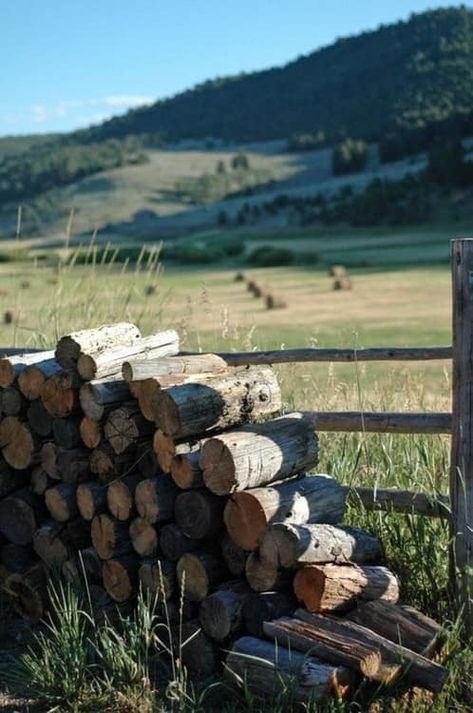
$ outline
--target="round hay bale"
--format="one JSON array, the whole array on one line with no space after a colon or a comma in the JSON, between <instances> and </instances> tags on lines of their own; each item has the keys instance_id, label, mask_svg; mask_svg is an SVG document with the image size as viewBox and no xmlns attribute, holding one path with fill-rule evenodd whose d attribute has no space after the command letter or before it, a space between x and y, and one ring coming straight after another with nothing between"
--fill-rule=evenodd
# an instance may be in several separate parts
<instances>
[{"instance_id":1,"label":"round hay bale","mask_svg":"<svg viewBox=\"0 0 473 713\"><path fill-rule=\"evenodd\" d=\"M23 289L29 289L31 286L31 284L29 280L22 280L20 283L20 288Z\"/></svg>"},{"instance_id":2,"label":"round hay bale","mask_svg":"<svg viewBox=\"0 0 473 713\"><path fill-rule=\"evenodd\" d=\"M346 276L347 275L347 271L344 265L332 265L330 268L329 272L329 276L337 278L342 278Z\"/></svg>"},{"instance_id":3,"label":"round hay bale","mask_svg":"<svg viewBox=\"0 0 473 713\"><path fill-rule=\"evenodd\" d=\"M157 292L157 286L155 285L147 285L145 288L145 295L147 296L151 296L156 294Z\"/></svg>"},{"instance_id":4,"label":"round hay bale","mask_svg":"<svg viewBox=\"0 0 473 713\"><path fill-rule=\"evenodd\" d=\"M4 324L8 325L14 323L18 323L22 317L22 314L20 310L16 309L9 309L11 310L6 310L4 313Z\"/></svg>"},{"instance_id":5,"label":"round hay bale","mask_svg":"<svg viewBox=\"0 0 473 713\"><path fill-rule=\"evenodd\" d=\"M248 291L253 293L256 287L256 283L253 281L249 281L247 284L247 291Z\"/></svg>"},{"instance_id":6,"label":"round hay bale","mask_svg":"<svg viewBox=\"0 0 473 713\"><path fill-rule=\"evenodd\" d=\"M270 310L277 309L282 309L287 308L287 303L282 299L275 296L271 294L267 294L265 298L266 309Z\"/></svg>"},{"instance_id":7,"label":"round hay bale","mask_svg":"<svg viewBox=\"0 0 473 713\"><path fill-rule=\"evenodd\" d=\"M343 277L339 278L335 278L333 284L332 289L335 290L350 290L352 289L352 285L351 280L347 277Z\"/></svg>"},{"instance_id":8,"label":"round hay bale","mask_svg":"<svg viewBox=\"0 0 473 713\"><path fill-rule=\"evenodd\" d=\"M243 272L237 272L234 278L234 281L237 282L243 282L247 279L246 278Z\"/></svg>"},{"instance_id":9,"label":"round hay bale","mask_svg":"<svg viewBox=\"0 0 473 713\"><path fill-rule=\"evenodd\" d=\"M255 285L253 290L253 294L255 298L260 298L264 296L264 292L262 287L256 284Z\"/></svg>"}]
</instances>

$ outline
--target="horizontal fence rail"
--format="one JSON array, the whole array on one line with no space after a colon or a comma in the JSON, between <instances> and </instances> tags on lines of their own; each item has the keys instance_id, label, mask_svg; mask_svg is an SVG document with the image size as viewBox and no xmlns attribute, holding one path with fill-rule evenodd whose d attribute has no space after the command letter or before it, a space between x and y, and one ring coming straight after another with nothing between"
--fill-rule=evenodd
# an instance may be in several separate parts
<instances>
[{"instance_id":1,"label":"horizontal fence rail","mask_svg":"<svg viewBox=\"0 0 473 713\"><path fill-rule=\"evenodd\" d=\"M302 349L288 349L265 351L237 352L225 352L217 354L232 366L239 366L249 364L271 364L295 362L346 362L369 361L413 361L446 360L452 358L452 347L447 345L442 347L406 348L327 349L312 348Z\"/></svg>"},{"instance_id":2,"label":"horizontal fence rail","mask_svg":"<svg viewBox=\"0 0 473 713\"><path fill-rule=\"evenodd\" d=\"M402 513L413 514L436 518L450 518L450 500L448 496L440 494L431 496L418 492L400 490L396 488L375 488L352 486L345 486L348 498L353 503L361 502L366 509L371 510L391 511Z\"/></svg>"},{"instance_id":3,"label":"horizontal fence rail","mask_svg":"<svg viewBox=\"0 0 473 713\"><path fill-rule=\"evenodd\" d=\"M317 430L322 431L355 432L402 433L421 434L436 434L451 433L452 427L452 415L446 412L430 413L419 413L373 412L369 413L357 412L338 412L304 411L305 417L311 420Z\"/></svg>"}]
</instances>

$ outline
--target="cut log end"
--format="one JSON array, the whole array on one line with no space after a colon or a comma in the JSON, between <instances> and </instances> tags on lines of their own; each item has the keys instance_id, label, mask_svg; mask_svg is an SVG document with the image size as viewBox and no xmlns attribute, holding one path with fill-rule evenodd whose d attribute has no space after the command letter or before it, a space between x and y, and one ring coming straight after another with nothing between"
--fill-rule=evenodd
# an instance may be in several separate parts
<instances>
[{"instance_id":1,"label":"cut log end","mask_svg":"<svg viewBox=\"0 0 473 713\"><path fill-rule=\"evenodd\" d=\"M265 513L258 500L249 493L245 492L241 492L233 495L231 499L226 504L224 512L224 521L228 532L232 540L240 547L244 550L251 551L257 549L261 536L264 532L267 525Z\"/></svg>"}]
</instances>

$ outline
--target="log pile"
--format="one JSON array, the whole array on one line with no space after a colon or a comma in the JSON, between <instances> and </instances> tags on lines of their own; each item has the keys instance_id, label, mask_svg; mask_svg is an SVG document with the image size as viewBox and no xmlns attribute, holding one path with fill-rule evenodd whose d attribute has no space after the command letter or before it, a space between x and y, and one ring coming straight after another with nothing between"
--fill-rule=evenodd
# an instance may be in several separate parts
<instances>
[{"instance_id":1,"label":"log pile","mask_svg":"<svg viewBox=\"0 0 473 713\"><path fill-rule=\"evenodd\" d=\"M47 607L47 582L51 572L60 571L69 582L85 574L96 610L128 612L140 587L156 596L184 645L181 655L184 665L204 676L213 672L226 656L224 675L262 694L271 693L278 682L292 681L297 699L304 702L349 694L362 676L387 685L400 679L437 693L446 679L446 669L431 660L442 636L439 625L410 607L399 604L399 581L386 565L380 541L368 533L343 524L346 490L327 474L306 475L318 464L318 441L311 422L300 412L281 415L281 394L275 373L269 366L231 367L216 354L180 355L178 335L171 330L143 338L134 324L120 323L63 336L53 351L0 359L0 574L2 585L20 614L37 622Z\"/></svg>"}]
</instances>

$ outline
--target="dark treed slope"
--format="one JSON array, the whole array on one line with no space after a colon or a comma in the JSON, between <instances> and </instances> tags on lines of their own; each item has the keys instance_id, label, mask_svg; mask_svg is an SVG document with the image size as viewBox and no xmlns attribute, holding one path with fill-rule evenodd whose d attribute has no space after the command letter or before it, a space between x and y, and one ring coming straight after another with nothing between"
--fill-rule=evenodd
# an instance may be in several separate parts
<instances>
[{"instance_id":1,"label":"dark treed slope","mask_svg":"<svg viewBox=\"0 0 473 713\"><path fill-rule=\"evenodd\" d=\"M473 107L473 10L462 7L432 11L412 16L409 20L344 39L280 68L210 81L174 97L137 110L80 133L81 139L96 141L107 138L161 131L166 139L218 137L229 140L256 140L288 137L294 132L321 129L332 139L344 134L377 141L388 133L423 128L454 117L470 115Z\"/></svg>"}]
</instances>

